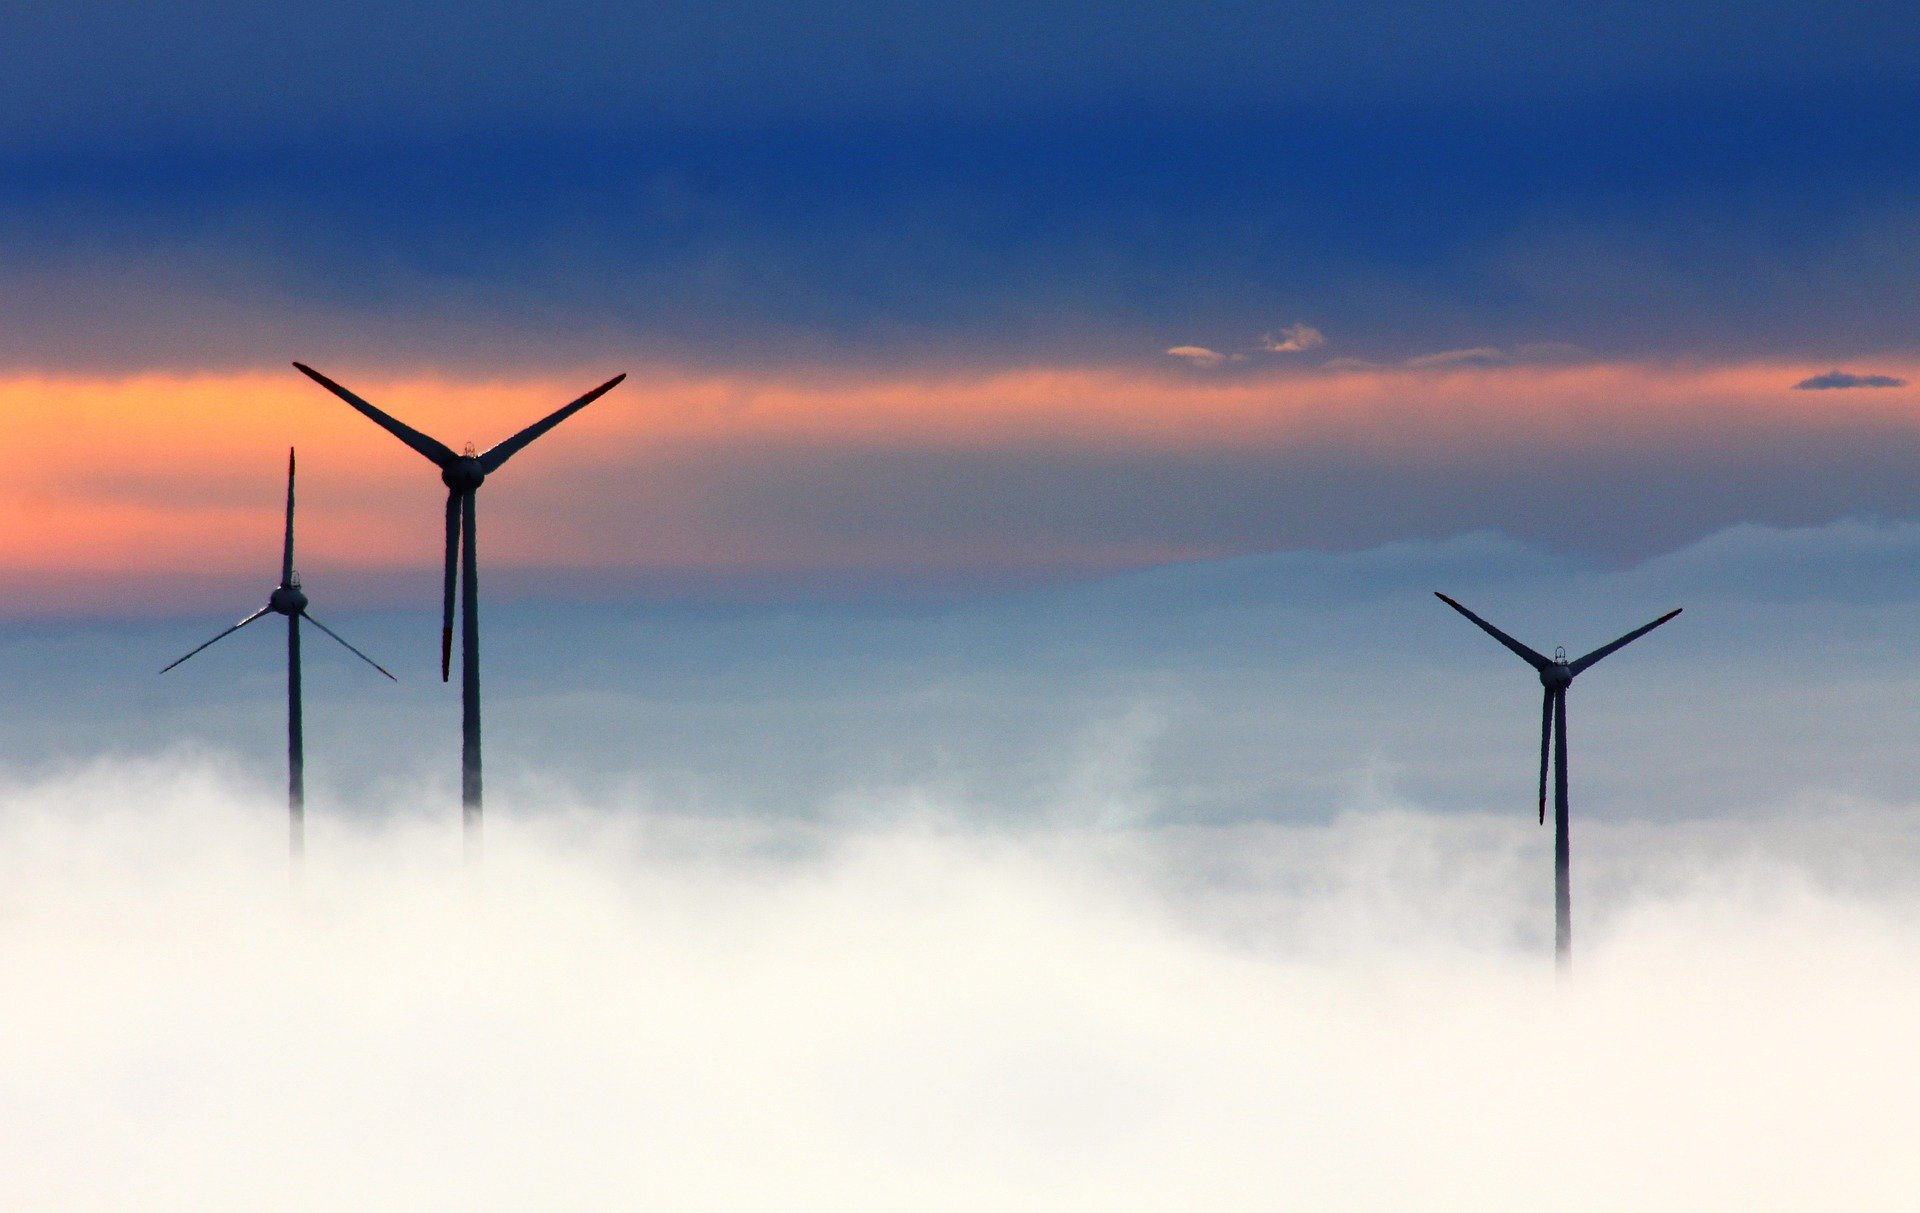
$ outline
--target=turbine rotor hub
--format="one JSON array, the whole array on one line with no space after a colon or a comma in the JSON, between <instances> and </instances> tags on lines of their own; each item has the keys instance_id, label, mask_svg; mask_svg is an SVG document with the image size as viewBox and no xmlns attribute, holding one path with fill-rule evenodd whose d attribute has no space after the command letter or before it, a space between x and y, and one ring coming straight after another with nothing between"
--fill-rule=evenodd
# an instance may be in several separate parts
<instances>
[{"instance_id":1,"label":"turbine rotor hub","mask_svg":"<svg viewBox=\"0 0 1920 1213\"><path fill-rule=\"evenodd\" d=\"M443 467L441 475L444 484L451 490L464 493L477 489L486 478L478 458L472 455L462 455Z\"/></svg>"},{"instance_id":2,"label":"turbine rotor hub","mask_svg":"<svg viewBox=\"0 0 1920 1213\"><path fill-rule=\"evenodd\" d=\"M271 594L268 605L271 610L282 615L291 616L301 613L309 603L309 599L297 585L277 587Z\"/></svg>"},{"instance_id":3,"label":"turbine rotor hub","mask_svg":"<svg viewBox=\"0 0 1920 1213\"><path fill-rule=\"evenodd\" d=\"M1574 679L1569 664L1564 661L1555 661L1540 671L1540 679L1543 686L1551 690L1565 689Z\"/></svg>"}]
</instances>

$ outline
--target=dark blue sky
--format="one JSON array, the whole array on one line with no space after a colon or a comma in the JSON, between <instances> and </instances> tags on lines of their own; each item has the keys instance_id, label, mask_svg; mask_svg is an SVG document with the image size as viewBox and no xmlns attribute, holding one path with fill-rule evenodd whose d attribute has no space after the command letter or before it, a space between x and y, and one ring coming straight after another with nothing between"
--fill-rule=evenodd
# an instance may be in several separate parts
<instances>
[{"instance_id":1,"label":"dark blue sky","mask_svg":"<svg viewBox=\"0 0 1920 1213\"><path fill-rule=\"evenodd\" d=\"M1734 15L1645 4L1565 11L1482 4L1436 11L1376 3L1333 13L1250 6L1185 9L993 6L949 12L735 8L378 11L367 5L292 18L209 4L164 19L141 8L32 19L0 53L0 96L13 102L0 141L0 254L10 286L0 307L0 357L17 366L258 366L296 337L360 361L527 365L612 345L698 362L1151 360L1170 344L1233 345L1301 319L1333 337L1329 354L1392 359L1463 346L1566 340L1610 355L1773 354L1817 359L1910 348L1919 81L1895 52L1906 23L1890 10L1745 9Z\"/></svg>"},{"instance_id":2,"label":"dark blue sky","mask_svg":"<svg viewBox=\"0 0 1920 1213\"><path fill-rule=\"evenodd\" d=\"M1836 84L1908 79L1912 17L1894 5L1754 3L1737 7L1634 0L1563 6L1476 0L1442 6L1371 0L1336 7L1236 2L1189 5L993 0L959 7L851 3L827 7L731 0L623 5L566 0L535 6L490 2L378 4L360 0L295 11L222 0L167 5L84 3L15 14L0 61L8 144L273 142L298 135L441 134L526 126L614 129L660 120L725 127L850 119L1005 118L1023 122L1064 110L1131 108L1144 112L1294 111L1303 103L1495 101L1529 106L1549 97L1624 95L1677 87L1780 86L1812 96Z\"/></svg>"}]
</instances>

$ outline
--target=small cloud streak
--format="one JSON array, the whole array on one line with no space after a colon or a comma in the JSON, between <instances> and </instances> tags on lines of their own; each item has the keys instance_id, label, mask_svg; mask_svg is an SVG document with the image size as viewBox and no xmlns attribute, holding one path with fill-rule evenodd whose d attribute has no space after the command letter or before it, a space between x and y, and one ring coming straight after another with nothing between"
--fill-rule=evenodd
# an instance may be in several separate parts
<instances>
[{"instance_id":1,"label":"small cloud streak","mask_svg":"<svg viewBox=\"0 0 1920 1213\"><path fill-rule=\"evenodd\" d=\"M1408 358L1396 363L1385 363L1353 358L1333 359L1323 364L1323 369L1334 371L1377 371L1395 369L1420 370L1477 370L1576 363L1589 359L1589 352L1580 346L1559 342L1522 343L1509 349L1494 347L1474 347L1442 351Z\"/></svg>"},{"instance_id":2,"label":"small cloud streak","mask_svg":"<svg viewBox=\"0 0 1920 1213\"><path fill-rule=\"evenodd\" d=\"M1858 374L1837 369L1804 379L1794 385L1795 390L1823 390L1865 388L1898 388L1907 386L1908 380L1882 374Z\"/></svg>"},{"instance_id":3,"label":"small cloud streak","mask_svg":"<svg viewBox=\"0 0 1920 1213\"><path fill-rule=\"evenodd\" d=\"M1305 323L1297 323L1280 330L1278 336L1270 334L1263 337L1262 348L1270 353L1285 353L1302 352L1326 346L1327 340L1321 331Z\"/></svg>"},{"instance_id":4,"label":"small cloud streak","mask_svg":"<svg viewBox=\"0 0 1920 1213\"><path fill-rule=\"evenodd\" d=\"M1254 352L1280 354L1305 352L1327 346L1327 339L1320 330L1304 323L1296 323L1279 330L1278 334L1264 334ZM1229 363L1245 363L1250 355L1245 352L1224 352L1196 345L1181 345L1164 350L1166 355L1182 359L1195 367L1213 369Z\"/></svg>"},{"instance_id":5,"label":"small cloud streak","mask_svg":"<svg viewBox=\"0 0 1920 1213\"><path fill-rule=\"evenodd\" d=\"M1189 345L1170 347L1164 353L1170 356L1182 359L1194 366L1209 369L1218 367L1230 361L1242 361L1244 356L1226 354L1204 347Z\"/></svg>"},{"instance_id":6,"label":"small cloud streak","mask_svg":"<svg viewBox=\"0 0 1920 1213\"><path fill-rule=\"evenodd\" d=\"M1490 368L1512 366L1515 358L1506 352L1492 347L1476 347L1441 352L1412 358L1402 364L1411 369L1425 369L1459 367Z\"/></svg>"}]
</instances>

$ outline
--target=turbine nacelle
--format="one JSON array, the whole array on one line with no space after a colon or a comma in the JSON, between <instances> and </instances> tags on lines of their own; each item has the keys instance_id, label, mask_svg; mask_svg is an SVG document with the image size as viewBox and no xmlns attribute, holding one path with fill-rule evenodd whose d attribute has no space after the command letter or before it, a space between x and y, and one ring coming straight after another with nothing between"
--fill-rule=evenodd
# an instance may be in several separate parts
<instances>
[{"instance_id":1,"label":"turbine nacelle","mask_svg":"<svg viewBox=\"0 0 1920 1213\"><path fill-rule=\"evenodd\" d=\"M464 494L475 491L484 482L486 474L478 457L471 452L449 460L441 468L441 479L451 492Z\"/></svg>"},{"instance_id":2,"label":"turbine nacelle","mask_svg":"<svg viewBox=\"0 0 1920 1213\"><path fill-rule=\"evenodd\" d=\"M268 604L270 610L284 616L293 616L303 614L309 604L309 600L297 583L279 586L271 593Z\"/></svg>"}]
</instances>

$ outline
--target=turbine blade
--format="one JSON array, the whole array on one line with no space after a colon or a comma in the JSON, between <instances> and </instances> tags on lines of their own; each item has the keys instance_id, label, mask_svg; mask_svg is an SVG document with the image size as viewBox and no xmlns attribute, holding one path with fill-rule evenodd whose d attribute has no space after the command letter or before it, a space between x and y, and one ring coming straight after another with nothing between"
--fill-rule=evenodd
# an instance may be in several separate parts
<instances>
[{"instance_id":1,"label":"turbine blade","mask_svg":"<svg viewBox=\"0 0 1920 1213\"><path fill-rule=\"evenodd\" d=\"M209 640L198 646L162 669L160 673L164 674L220 640L253 622L270 612L271 607L263 607L222 631Z\"/></svg>"},{"instance_id":2,"label":"turbine blade","mask_svg":"<svg viewBox=\"0 0 1920 1213\"><path fill-rule=\"evenodd\" d=\"M1683 608L1674 610L1610 643L1583 656L1570 664L1569 668L1572 674L1577 675L1610 654L1674 618L1682 612Z\"/></svg>"},{"instance_id":3,"label":"turbine blade","mask_svg":"<svg viewBox=\"0 0 1920 1213\"><path fill-rule=\"evenodd\" d=\"M330 629L303 609L299 615L312 624L391 680L398 681L392 674Z\"/></svg>"},{"instance_id":4,"label":"turbine blade","mask_svg":"<svg viewBox=\"0 0 1920 1213\"><path fill-rule=\"evenodd\" d=\"M1566 736L1566 708L1567 688L1561 687L1554 692L1554 727L1555 789L1556 811L1567 795L1568 742Z\"/></svg>"},{"instance_id":5,"label":"turbine blade","mask_svg":"<svg viewBox=\"0 0 1920 1213\"><path fill-rule=\"evenodd\" d=\"M1555 704L1555 690L1548 688L1543 693L1543 700L1539 784L1539 822L1544 825L1544 813L1547 797L1549 770L1549 759Z\"/></svg>"},{"instance_id":6,"label":"turbine blade","mask_svg":"<svg viewBox=\"0 0 1920 1213\"><path fill-rule=\"evenodd\" d=\"M511 456L567 418L609 391L623 381L626 376L622 373L590 391L576 400L486 451L479 458L482 471L490 475L506 462Z\"/></svg>"},{"instance_id":7,"label":"turbine blade","mask_svg":"<svg viewBox=\"0 0 1920 1213\"><path fill-rule=\"evenodd\" d=\"M406 425L315 370L299 362L293 362L294 367L353 407L417 452L443 468L457 458L456 453L440 442Z\"/></svg>"},{"instance_id":8,"label":"turbine blade","mask_svg":"<svg viewBox=\"0 0 1920 1213\"><path fill-rule=\"evenodd\" d=\"M461 534L461 501L459 492L450 492L447 501L445 521L445 566L443 590L443 618L442 661L443 683L449 680L459 549Z\"/></svg>"},{"instance_id":9,"label":"turbine blade","mask_svg":"<svg viewBox=\"0 0 1920 1213\"><path fill-rule=\"evenodd\" d=\"M282 587L291 586L294 574L294 522L295 500L295 452L290 447L286 509L285 532L283 554Z\"/></svg>"},{"instance_id":10,"label":"turbine blade","mask_svg":"<svg viewBox=\"0 0 1920 1213\"><path fill-rule=\"evenodd\" d=\"M1436 596L1524 660L1537 670L1543 670L1552 664L1548 659L1490 624L1447 595L1436 591Z\"/></svg>"}]
</instances>

